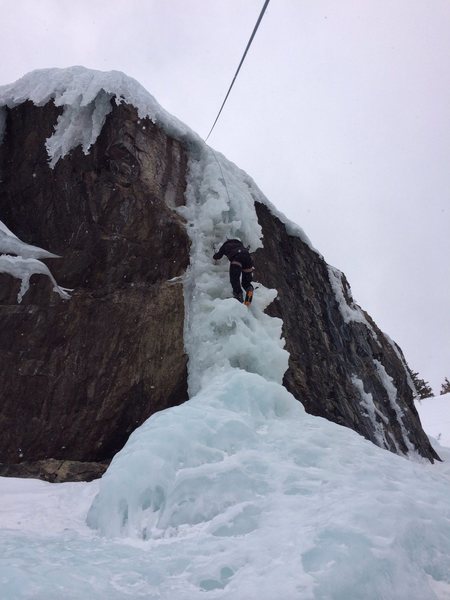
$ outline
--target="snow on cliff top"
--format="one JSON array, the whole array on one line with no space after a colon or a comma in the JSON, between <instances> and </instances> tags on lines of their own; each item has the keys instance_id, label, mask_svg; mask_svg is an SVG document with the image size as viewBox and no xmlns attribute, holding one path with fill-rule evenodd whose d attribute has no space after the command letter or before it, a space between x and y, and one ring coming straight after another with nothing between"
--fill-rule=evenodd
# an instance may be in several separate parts
<instances>
[{"instance_id":1,"label":"snow on cliff top","mask_svg":"<svg viewBox=\"0 0 450 600\"><path fill-rule=\"evenodd\" d=\"M27 74L17 81L11 84L0 86L0 143L3 136L5 124L4 107L12 108L28 100L41 107L53 99L56 106L64 107L63 113L59 118L53 134L46 142L51 167L80 144L87 154L100 133L107 116L112 110L111 101L114 97L116 103L124 102L133 105L137 110L140 118L148 117L156 124L160 126L171 136L188 144L190 148L202 152L209 148L193 130L165 110L145 88L134 79L118 71L104 72L76 66L63 69L57 68L37 70ZM310 241L302 229L291 221L271 204L249 176L217 151L215 157L223 170L232 171L255 200L265 204L275 216L285 224L289 234L298 237L314 250Z\"/></svg>"},{"instance_id":2,"label":"snow on cliff top","mask_svg":"<svg viewBox=\"0 0 450 600\"><path fill-rule=\"evenodd\" d=\"M15 82L4 86L0 86L0 106L14 107L28 100L32 102L37 106L43 106L52 99L56 106L70 107L76 109L82 109L98 103L98 96L103 94L108 96L108 101L114 97L118 103L123 101L136 107L141 118L148 117L155 123L160 124L178 138L186 135L200 139L195 133L177 119L164 110L149 92L134 79L119 71L105 72L87 69L81 66L75 66L66 69L56 68L35 70L27 74Z\"/></svg>"}]
</instances>

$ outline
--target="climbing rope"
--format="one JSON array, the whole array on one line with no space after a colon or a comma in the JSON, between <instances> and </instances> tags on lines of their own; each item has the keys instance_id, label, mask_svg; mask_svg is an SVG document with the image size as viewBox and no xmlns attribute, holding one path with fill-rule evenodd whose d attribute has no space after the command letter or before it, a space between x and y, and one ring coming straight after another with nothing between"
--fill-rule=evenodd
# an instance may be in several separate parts
<instances>
[{"instance_id":1,"label":"climbing rope","mask_svg":"<svg viewBox=\"0 0 450 600\"><path fill-rule=\"evenodd\" d=\"M270 0L265 0L264 4L252 33L238 67L232 81L224 100L215 120L205 140L205 143L210 136L218 120L226 102L236 79L238 74L245 59L248 51L251 45L259 26L268 5Z\"/></svg>"},{"instance_id":2,"label":"climbing rope","mask_svg":"<svg viewBox=\"0 0 450 600\"><path fill-rule=\"evenodd\" d=\"M228 199L229 204L231 207L231 201L228 188L226 181L226 179L223 172L222 167L219 160L218 159L216 153L213 148L211 148L213 155L219 167L222 177L223 183L224 183Z\"/></svg>"}]
</instances>

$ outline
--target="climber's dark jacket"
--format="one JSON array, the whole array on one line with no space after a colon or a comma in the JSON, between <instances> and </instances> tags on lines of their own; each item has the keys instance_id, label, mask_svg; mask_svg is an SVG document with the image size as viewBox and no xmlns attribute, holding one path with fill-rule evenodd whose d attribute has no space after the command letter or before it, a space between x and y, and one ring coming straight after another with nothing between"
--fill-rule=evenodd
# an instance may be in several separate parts
<instances>
[{"instance_id":1,"label":"climber's dark jacket","mask_svg":"<svg viewBox=\"0 0 450 600\"><path fill-rule=\"evenodd\" d=\"M241 241L236 239L228 239L221 247L218 252L214 254L213 259L217 260L221 259L225 254L230 262L230 280L234 297L242 301L242 287L247 291L249 289L253 290L252 281L252 273L254 269L252 259L247 248L245 248ZM242 286L241 288L241 276L242 274Z\"/></svg>"},{"instance_id":2,"label":"climber's dark jacket","mask_svg":"<svg viewBox=\"0 0 450 600\"><path fill-rule=\"evenodd\" d=\"M234 239L228 239L221 247L217 253L213 257L214 260L220 260L225 254L231 263L235 262L239 264L243 270L253 268L253 262L249 253L240 240Z\"/></svg>"}]
</instances>

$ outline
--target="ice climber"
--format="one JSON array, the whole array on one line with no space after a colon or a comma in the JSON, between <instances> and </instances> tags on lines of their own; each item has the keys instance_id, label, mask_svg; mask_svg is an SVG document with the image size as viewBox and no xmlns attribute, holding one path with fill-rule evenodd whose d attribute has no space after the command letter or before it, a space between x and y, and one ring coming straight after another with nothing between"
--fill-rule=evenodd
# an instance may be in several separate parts
<instances>
[{"instance_id":1,"label":"ice climber","mask_svg":"<svg viewBox=\"0 0 450 600\"><path fill-rule=\"evenodd\" d=\"M239 239L227 239L213 257L214 260L220 260L225 254L230 262L230 281L233 291L233 296L240 302L244 302L247 306L251 303L254 289L252 285L252 274L254 270L253 262L249 252ZM247 292L244 299L242 288ZM241 274L242 276L242 287L241 286Z\"/></svg>"}]
</instances>

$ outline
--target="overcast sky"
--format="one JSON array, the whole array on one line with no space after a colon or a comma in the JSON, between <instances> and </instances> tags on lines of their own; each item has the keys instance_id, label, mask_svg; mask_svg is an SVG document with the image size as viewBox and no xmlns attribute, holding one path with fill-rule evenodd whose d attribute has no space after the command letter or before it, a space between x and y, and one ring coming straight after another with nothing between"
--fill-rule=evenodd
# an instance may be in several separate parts
<instances>
[{"instance_id":1,"label":"overcast sky","mask_svg":"<svg viewBox=\"0 0 450 600\"><path fill-rule=\"evenodd\" d=\"M328 262L346 273L355 299L403 349L410 366L431 383L437 394L445 377L450 375L450 0L271 0L241 73L209 143L250 174L272 202L303 229ZM119 69L139 80L163 106L204 137L209 131L263 4L261 0L0 0L0 84L10 83L32 69L78 65L104 70Z\"/></svg>"}]
</instances>

